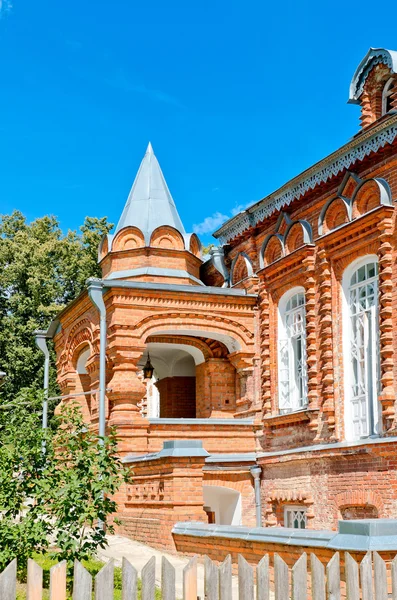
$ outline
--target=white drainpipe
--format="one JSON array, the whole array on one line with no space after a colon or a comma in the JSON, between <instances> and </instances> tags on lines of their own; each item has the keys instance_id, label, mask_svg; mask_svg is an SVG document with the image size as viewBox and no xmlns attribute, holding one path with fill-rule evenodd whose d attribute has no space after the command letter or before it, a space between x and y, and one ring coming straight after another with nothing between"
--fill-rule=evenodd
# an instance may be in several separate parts
<instances>
[{"instance_id":1,"label":"white drainpipe","mask_svg":"<svg viewBox=\"0 0 397 600\"><path fill-rule=\"evenodd\" d=\"M256 465L252 467L251 466L250 471L254 480L255 497L256 519L256 527L262 527L262 518L261 501L260 478L262 470L260 466Z\"/></svg>"}]
</instances>

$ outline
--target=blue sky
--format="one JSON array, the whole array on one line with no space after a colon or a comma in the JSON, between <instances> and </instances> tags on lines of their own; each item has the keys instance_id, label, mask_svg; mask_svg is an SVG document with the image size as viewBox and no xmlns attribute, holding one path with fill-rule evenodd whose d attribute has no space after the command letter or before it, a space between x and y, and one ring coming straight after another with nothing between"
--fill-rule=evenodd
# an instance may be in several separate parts
<instances>
[{"instance_id":1,"label":"blue sky","mask_svg":"<svg viewBox=\"0 0 397 600\"><path fill-rule=\"evenodd\" d=\"M211 232L236 211L270 193L285 182L347 141L359 130L359 107L346 104L350 79L369 46L397 49L396 7L389 3L384 16L370 1L286 2L217 0L194 2L179 1L95 0L76 1L40 0L0 0L0 213L7 213L19 208L30 220L45 214L57 214L64 230L78 227L86 216L108 216L111 221L117 222L149 139L152 143L187 231L196 230L207 243Z\"/></svg>"}]
</instances>

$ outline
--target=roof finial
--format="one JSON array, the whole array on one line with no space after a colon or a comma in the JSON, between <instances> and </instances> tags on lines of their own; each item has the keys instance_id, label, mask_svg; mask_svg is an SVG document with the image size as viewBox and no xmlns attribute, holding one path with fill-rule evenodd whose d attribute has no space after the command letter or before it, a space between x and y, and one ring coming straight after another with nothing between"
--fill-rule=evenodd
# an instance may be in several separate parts
<instances>
[{"instance_id":1,"label":"roof finial","mask_svg":"<svg viewBox=\"0 0 397 600\"><path fill-rule=\"evenodd\" d=\"M149 140L148 146L146 152L146 154L153 154L153 149L150 141Z\"/></svg>"}]
</instances>

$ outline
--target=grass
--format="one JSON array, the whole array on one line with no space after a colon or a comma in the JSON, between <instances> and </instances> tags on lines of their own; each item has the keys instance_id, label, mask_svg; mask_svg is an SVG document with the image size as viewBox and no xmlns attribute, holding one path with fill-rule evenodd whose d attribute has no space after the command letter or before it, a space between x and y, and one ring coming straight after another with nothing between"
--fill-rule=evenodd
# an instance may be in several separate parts
<instances>
[{"instance_id":1,"label":"grass","mask_svg":"<svg viewBox=\"0 0 397 600\"><path fill-rule=\"evenodd\" d=\"M34 555L32 558L43 568L43 583L44 587L42 600L49 600L49 574L51 567L55 565L58 561L48 555ZM122 571L120 567L115 567L114 572L114 600L122 600ZM87 569L94 579L97 574L105 564L104 562L92 559L87 561L82 561L83 566ZM18 583L16 600L26 600L26 583ZM155 600L161 600L162 595L160 590L156 587ZM141 580L138 580L138 600L141 600ZM71 590L67 596L67 600L71 600Z\"/></svg>"}]
</instances>

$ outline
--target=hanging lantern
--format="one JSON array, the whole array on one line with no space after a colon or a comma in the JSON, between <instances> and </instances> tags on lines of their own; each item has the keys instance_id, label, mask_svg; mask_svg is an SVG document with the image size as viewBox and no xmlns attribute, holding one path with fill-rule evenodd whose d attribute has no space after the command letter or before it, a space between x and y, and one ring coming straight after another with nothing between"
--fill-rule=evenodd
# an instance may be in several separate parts
<instances>
[{"instance_id":1,"label":"hanging lantern","mask_svg":"<svg viewBox=\"0 0 397 600\"><path fill-rule=\"evenodd\" d=\"M143 369L144 377L144 379L152 379L153 375L154 369L153 365L151 364L149 352L148 354L147 361Z\"/></svg>"}]
</instances>

